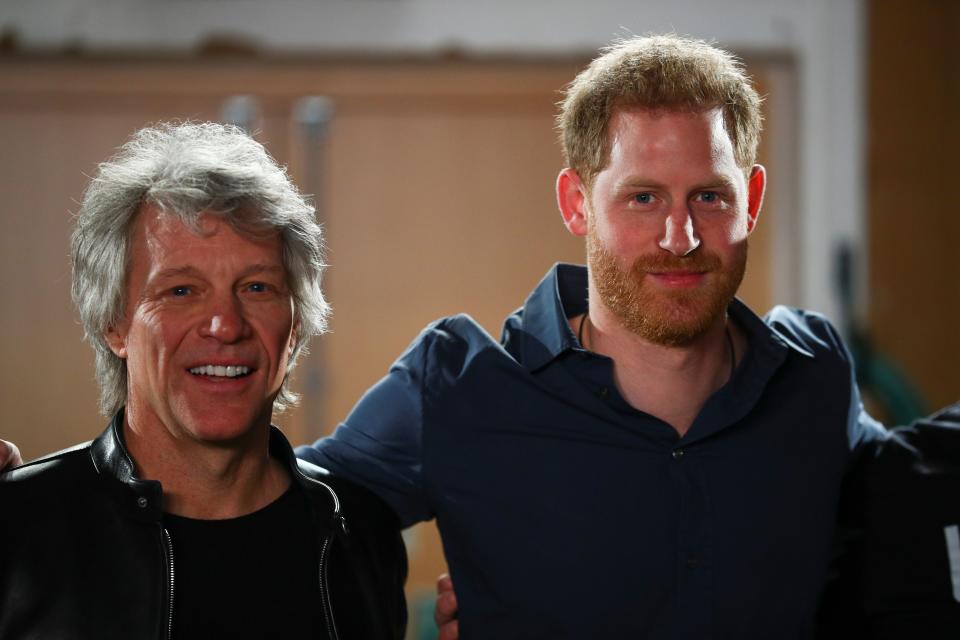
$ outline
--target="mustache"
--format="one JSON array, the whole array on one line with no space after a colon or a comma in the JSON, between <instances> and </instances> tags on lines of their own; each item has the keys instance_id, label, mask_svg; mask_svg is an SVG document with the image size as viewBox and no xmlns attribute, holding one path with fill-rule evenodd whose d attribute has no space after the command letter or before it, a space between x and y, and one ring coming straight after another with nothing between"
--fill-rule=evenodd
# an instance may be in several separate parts
<instances>
[{"instance_id":1,"label":"mustache","mask_svg":"<svg viewBox=\"0 0 960 640\"><path fill-rule=\"evenodd\" d=\"M631 272L639 275L672 271L705 272L719 270L722 265L720 258L715 253L696 251L685 256L677 256L666 252L659 254L653 254L641 256L635 260L631 266Z\"/></svg>"}]
</instances>

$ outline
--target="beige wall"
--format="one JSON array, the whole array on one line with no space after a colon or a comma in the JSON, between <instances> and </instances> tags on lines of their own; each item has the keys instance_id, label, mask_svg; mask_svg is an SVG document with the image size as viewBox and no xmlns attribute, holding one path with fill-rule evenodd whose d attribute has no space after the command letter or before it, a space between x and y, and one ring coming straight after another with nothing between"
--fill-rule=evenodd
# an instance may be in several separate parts
<instances>
[{"instance_id":1,"label":"beige wall","mask_svg":"<svg viewBox=\"0 0 960 640\"><path fill-rule=\"evenodd\" d=\"M467 311L497 336L503 317L519 305L554 261L582 262L582 242L566 233L554 203L553 182L562 162L552 126L558 89L573 77L580 63L462 62L379 63L278 61L241 64L206 60L144 61L7 60L0 63L0 138L6 147L0 159L1 216L5 233L0 236L0 269L13 279L0 311L0 355L6 364L0 377L0 402L6 417L0 436L19 443L27 459L96 436L105 421L97 413L91 354L69 302L68 234L87 177L137 126L168 118L217 119L224 99L233 94L256 94L261 106L260 137L306 189L318 194L327 234L329 270L325 288L334 308L330 334L315 342L296 374L295 386L305 392L303 405L278 419L294 442L304 442L329 432L426 323L445 314ZM757 310L770 306L770 240L777 213L769 209L751 244L751 265L742 294ZM409 536L412 589L428 589L445 566L434 525L417 526ZM336 112L324 145L313 149L291 116L298 98L320 94L332 98ZM320 157L323 167L312 166L310 157Z\"/></svg>"},{"instance_id":2,"label":"beige wall","mask_svg":"<svg viewBox=\"0 0 960 640\"><path fill-rule=\"evenodd\" d=\"M0 134L6 146L0 162L4 202L0 210L5 226L0 255L7 273L16 274L16 293L2 305L0 349L6 361L0 399L10 412L4 435L17 441L29 457L96 435L102 422L96 413L91 357L69 302L68 235L87 176L136 128L147 122L172 118L218 119L223 101L232 94L257 94L260 104L259 135L305 189L317 192L327 232L330 268L325 286L335 310L331 334L316 343L298 378L306 380L310 371L324 375L322 407L312 385L307 391L308 412L294 411L284 419L296 440L325 434L425 323L442 315L467 310L495 335L505 314L517 307L553 261L581 262L582 244L564 231L553 201L553 181L562 161L551 125L558 90L577 71L577 63L286 63L162 62L23 60L0 65ZM310 166L308 144L291 115L299 98L312 93L332 97L336 112L324 145L317 150L323 166ZM752 266L742 294L760 310L769 305L769 236L776 214L768 209L752 245Z\"/></svg>"}]
</instances>

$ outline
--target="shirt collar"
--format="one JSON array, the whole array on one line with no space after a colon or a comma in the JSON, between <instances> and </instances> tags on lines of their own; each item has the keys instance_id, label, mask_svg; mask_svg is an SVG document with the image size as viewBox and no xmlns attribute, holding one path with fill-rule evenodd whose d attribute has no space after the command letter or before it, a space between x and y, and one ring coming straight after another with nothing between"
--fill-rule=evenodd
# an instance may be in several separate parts
<instances>
[{"instance_id":1,"label":"shirt collar","mask_svg":"<svg viewBox=\"0 0 960 640\"><path fill-rule=\"evenodd\" d=\"M580 348L566 318L583 313L587 310L587 271L585 266L557 263L548 272L527 298L521 312L508 319L505 333L511 333L511 328L518 328L522 342L520 351L523 365L529 370L535 371L569 349Z\"/></svg>"},{"instance_id":2,"label":"shirt collar","mask_svg":"<svg viewBox=\"0 0 960 640\"><path fill-rule=\"evenodd\" d=\"M588 278L586 266L557 263L548 272L527 298L521 311L508 318L504 331L505 340L521 339L520 351L523 365L531 372L539 369L568 350L581 348L567 319L587 311ZM767 324L736 297L728 307L728 313L746 333L751 347L780 362L788 349L808 357L813 357L809 351Z\"/></svg>"}]
</instances>

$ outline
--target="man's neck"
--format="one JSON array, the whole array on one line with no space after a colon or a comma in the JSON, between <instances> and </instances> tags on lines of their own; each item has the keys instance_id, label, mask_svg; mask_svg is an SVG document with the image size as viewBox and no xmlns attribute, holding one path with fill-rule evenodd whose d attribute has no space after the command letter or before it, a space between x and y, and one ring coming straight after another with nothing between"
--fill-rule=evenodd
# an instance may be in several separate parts
<instances>
[{"instance_id":1,"label":"man's neck","mask_svg":"<svg viewBox=\"0 0 960 640\"><path fill-rule=\"evenodd\" d=\"M738 328L724 316L720 317L700 336L687 346L668 346L652 342L626 329L617 317L593 296L588 315L571 318L570 323L575 333L582 336L585 348L611 358L614 364L614 378L620 393L631 406L669 423L681 437L688 431L709 397L729 381L733 367L745 351L746 339Z\"/></svg>"},{"instance_id":2,"label":"man's neck","mask_svg":"<svg viewBox=\"0 0 960 640\"><path fill-rule=\"evenodd\" d=\"M166 512L195 519L222 519L238 517L259 510L277 499L290 486L291 478L282 463L269 455L269 426L249 432L241 441L215 446L188 438L174 438L162 424L131 426L129 414L125 415L124 434L128 450L136 465L140 478L160 481L163 488L163 507Z\"/></svg>"}]
</instances>

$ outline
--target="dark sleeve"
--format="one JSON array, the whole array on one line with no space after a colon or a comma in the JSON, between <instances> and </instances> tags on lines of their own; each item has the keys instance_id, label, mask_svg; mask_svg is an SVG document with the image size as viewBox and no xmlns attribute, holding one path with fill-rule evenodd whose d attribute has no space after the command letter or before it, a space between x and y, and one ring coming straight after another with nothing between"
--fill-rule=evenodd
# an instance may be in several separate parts
<instances>
[{"instance_id":1,"label":"dark sleeve","mask_svg":"<svg viewBox=\"0 0 960 640\"><path fill-rule=\"evenodd\" d=\"M846 422L846 437L849 449L856 456L871 443L885 440L888 436L884 427L867 413L863 405L856 377L854 361L846 344L833 324L823 315L815 312L776 305L767 315L765 320L786 340L801 352L824 362L824 366L843 366L846 372L847 390L849 400Z\"/></svg>"},{"instance_id":2,"label":"dark sleeve","mask_svg":"<svg viewBox=\"0 0 960 640\"><path fill-rule=\"evenodd\" d=\"M434 513L424 493L422 476L423 386L431 350L432 327L428 327L410 346L391 367L387 375L367 391L333 435L316 441L313 445L297 447L295 455L367 488L381 497L394 511L404 527L432 518Z\"/></svg>"},{"instance_id":3,"label":"dark sleeve","mask_svg":"<svg viewBox=\"0 0 960 640\"><path fill-rule=\"evenodd\" d=\"M869 415L863 404L858 384L854 360L847 345L831 322L820 313L804 312L811 325L843 363L848 372L849 390L849 403L847 421L847 439L848 445L855 460L864 451L887 439L890 436L882 424Z\"/></svg>"},{"instance_id":4,"label":"dark sleeve","mask_svg":"<svg viewBox=\"0 0 960 640\"><path fill-rule=\"evenodd\" d=\"M959 637L960 623L960 500L960 403L906 427L895 428L887 441L871 443L858 461L844 498L845 502L841 515L854 533L833 584L828 585L823 611L834 623L834 634L821 633L824 638L869 638L874 639L921 638L935 640Z\"/></svg>"}]
</instances>

